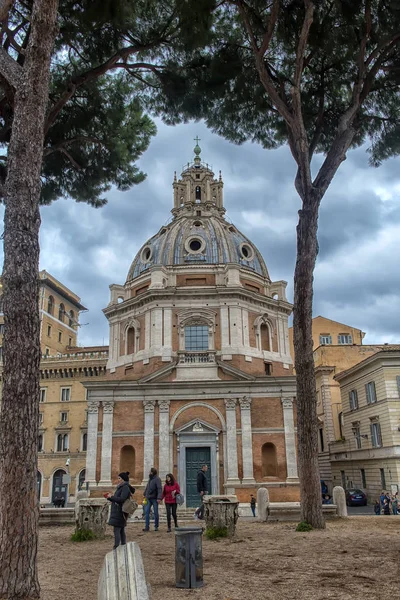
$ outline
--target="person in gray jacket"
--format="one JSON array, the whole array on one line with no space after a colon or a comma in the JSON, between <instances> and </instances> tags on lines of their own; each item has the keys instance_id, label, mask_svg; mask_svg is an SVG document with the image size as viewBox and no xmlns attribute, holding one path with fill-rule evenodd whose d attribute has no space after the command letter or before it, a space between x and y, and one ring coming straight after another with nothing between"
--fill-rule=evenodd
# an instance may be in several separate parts
<instances>
[{"instance_id":1,"label":"person in gray jacket","mask_svg":"<svg viewBox=\"0 0 400 600\"><path fill-rule=\"evenodd\" d=\"M155 531L158 531L159 523L159 513L158 506L162 500L162 487L161 480L157 473L157 468L151 467L149 475L149 479L144 492L144 496L147 500L147 503L145 507L145 528L142 530L148 532L150 529L150 515L151 507L153 507Z\"/></svg>"}]
</instances>

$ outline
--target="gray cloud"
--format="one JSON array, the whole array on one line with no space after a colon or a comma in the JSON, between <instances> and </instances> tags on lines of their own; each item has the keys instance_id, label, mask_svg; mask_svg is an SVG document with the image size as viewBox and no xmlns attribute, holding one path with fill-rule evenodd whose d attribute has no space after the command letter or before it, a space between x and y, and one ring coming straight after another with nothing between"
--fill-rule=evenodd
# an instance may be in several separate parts
<instances>
[{"instance_id":1,"label":"gray cloud","mask_svg":"<svg viewBox=\"0 0 400 600\"><path fill-rule=\"evenodd\" d=\"M108 194L108 206L98 210L69 200L62 200L42 209L41 251L41 265L80 296L90 311L81 316L82 327L80 331L80 342L87 345L108 343L108 324L101 310L108 304L110 283L124 283L131 263L139 248L171 218L173 172L180 174L182 167L192 159L193 138L198 134L201 139L202 159L212 164L215 174L222 170L227 217L258 246L265 259L272 279L285 279L289 282L288 295L292 300L296 244L297 212L301 205L293 184L296 171L293 159L287 147L268 152L253 144L235 146L208 131L202 122L170 127L159 123L157 136L140 162L140 167L149 175L144 183L124 193L113 190ZM400 236L400 184L398 160L392 159L377 169L369 167L365 147L350 152L322 202L319 235L320 252L315 275L314 312L359 327L368 333L365 342L400 341L399 303L399 276L397 241ZM314 170L321 164L322 157L315 157Z\"/></svg>"}]
</instances>

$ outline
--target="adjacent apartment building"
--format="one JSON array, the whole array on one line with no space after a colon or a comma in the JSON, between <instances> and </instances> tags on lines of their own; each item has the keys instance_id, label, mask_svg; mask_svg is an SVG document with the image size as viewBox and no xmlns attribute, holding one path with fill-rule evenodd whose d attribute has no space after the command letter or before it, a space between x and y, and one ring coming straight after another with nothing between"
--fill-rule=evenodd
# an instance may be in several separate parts
<instances>
[{"instance_id":1,"label":"adjacent apartment building","mask_svg":"<svg viewBox=\"0 0 400 600\"><path fill-rule=\"evenodd\" d=\"M366 493L370 502L376 500L382 490L398 492L400 484L400 345L387 345L354 366L336 375L335 380L340 384L343 419L341 439L330 444L333 483L348 488L355 487L363 489Z\"/></svg>"}]
</instances>

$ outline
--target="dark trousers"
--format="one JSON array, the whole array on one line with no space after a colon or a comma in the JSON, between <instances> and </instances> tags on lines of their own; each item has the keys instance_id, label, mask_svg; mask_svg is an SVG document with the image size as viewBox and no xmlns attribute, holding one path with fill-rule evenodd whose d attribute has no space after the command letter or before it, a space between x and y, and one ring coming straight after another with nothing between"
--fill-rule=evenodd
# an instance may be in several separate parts
<instances>
[{"instance_id":1,"label":"dark trousers","mask_svg":"<svg viewBox=\"0 0 400 600\"><path fill-rule=\"evenodd\" d=\"M167 503L165 504L167 516L167 521L168 529L171 529L171 511L174 522L175 527L178 527L177 518L177 504L175 503Z\"/></svg>"},{"instance_id":2,"label":"dark trousers","mask_svg":"<svg viewBox=\"0 0 400 600\"><path fill-rule=\"evenodd\" d=\"M114 549L116 549L120 544L125 546L126 542L126 538L125 527L118 527L114 526Z\"/></svg>"},{"instance_id":3,"label":"dark trousers","mask_svg":"<svg viewBox=\"0 0 400 600\"><path fill-rule=\"evenodd\" d=\"M201 502L200 506L196 512L199 519L203 520L204 518L204 508L205 510L203 499L203 495L200 495L200 502ZM207 492L204 493L207 494Z\"/></svg>"},{"instance_id":4,"label":"dark trousers","mask_svg":"<svg viewBox=\"0 0 400 600\"><path fill-rule=\"evenodd\" d=\"M251 505L251 510L254 518L256 516L255 511L256 508L255 505Z\"/></svg>"}]
</instances>

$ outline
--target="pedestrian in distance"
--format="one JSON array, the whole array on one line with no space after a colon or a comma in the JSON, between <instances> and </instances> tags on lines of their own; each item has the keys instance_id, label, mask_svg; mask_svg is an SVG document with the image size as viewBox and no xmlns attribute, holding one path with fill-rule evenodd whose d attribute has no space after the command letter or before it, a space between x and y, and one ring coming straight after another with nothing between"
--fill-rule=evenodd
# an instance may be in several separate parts
<instances>
[{"instance_id":1,"label":"pedestrian in distance","mask_svg":"<svg viewBox=\"0 0 400 600\"><path fill-rule=\"evenodd\" d=\"M254 518L255 516L256 518L256 500L253 494L251 494L250 499L251 497L250 504L251 510Z\"/></svg>"},{"instance_id":2,"label":"pedestrian in distance","mask_svg":"<svg viewBox=\"0 0 400 600\"><path fill-rule=\"evenodd\" d=\"M386 515L390 515L390 505L388 500L386 499L385 498L383 509L383 514Z\"/></svg>"},{"instance_id":3,"label":"pedestrian in distance","mask_svg":"<svg viewBox=\"0 0 400 600\"><path fill-rule=\"evenodd\" d=\"M380 499L377 499L374 505L374 511L375 515L380 515L381 513L381 506Z\"/></svg>"},{"instance_id":4,"label":"pedestrian in distance","mask_svg":"<svg viewBox=\"0 0 400 600\"><path fill-rule=\"evenodd\" d=\"M157 473L157 468L151 467L149 475L149 479L144 492L144 496L147 501L145 508L145 527L142 531L148 532L150 529L150 514L151 508L153 508L154 516L154 530L158 532L159 524L159 505L162 501L162 485L161 480Z\"/></svg>"},{"instance_id":5,"label":"pedestrian in distance","mask_svg":"<svg viewBox=\"0 0 400 600\"><path fill-rule=\"evenodd\" d=\"M208 484L206 475L208 468L206 464L201 467L201 469L198 473L197 478L197 490L200 496L200 500L201 504L199 508L197 509L195 514L198 519L204 519L204 504L203 499L204 495L207 495L208 491Z\"/></svg>"},{"instance_id":6,"label":"pedestrian in distance","mask_svg":"<svg viewBox=\"0 0 400 600\"><path fill-rule=\"evenodd\" d=\"M170 473L166 475L166 480L163 488L163 492L162 497L164 501L166 509L167 517L167 532L170 533L171 531L171 512L174 522L175 529L178 527L177 516L177 506L176 495L180 493L180 488L179 484L175 480L174 475Z\"/></svg>"},{"instance_id":7,"label":"pedestrian in distance","mask_svg":"<svg viewBox=\"0 0 400 600\"><path fill-rule=\"evenodd\" d=\"M398 492L396 492L394 496L392 498L392 509L393 515L398 515Z\"/></svg>"},{"instance_id":8,"label":"pedestrian in distance","mask_svg":"<svg viewBox=\"0 0 400 600\"><path fill-rule=\"evenodd\" d=\"M131 495L135 493L135 488L129 484L129 472L121 472L118 476L118 482L117 487L113 495L109 493L104 495L111 503L111 512L108 524L114 528L114 550L120 545L126 545L126 534L125 529L127 522L127 516L123 513L122 508L123 504Z\"/></svg>"}]
</instances>

